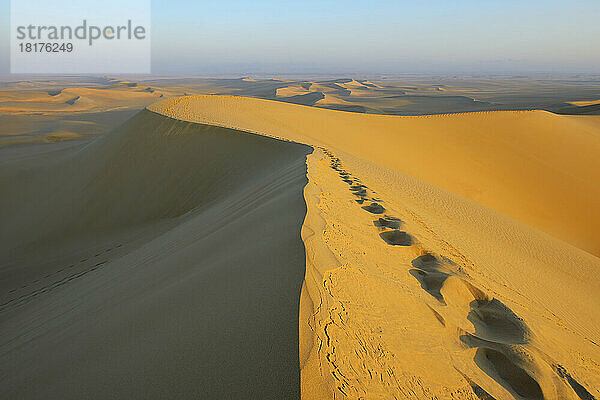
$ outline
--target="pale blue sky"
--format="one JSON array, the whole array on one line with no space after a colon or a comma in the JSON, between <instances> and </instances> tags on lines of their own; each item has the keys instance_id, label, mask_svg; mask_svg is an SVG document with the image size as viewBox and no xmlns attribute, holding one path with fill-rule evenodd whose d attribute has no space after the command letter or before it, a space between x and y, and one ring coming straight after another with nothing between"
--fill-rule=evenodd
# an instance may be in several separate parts
<instances>
[{"instance_id":1,"label":"pale blue sky","mask_svg":"<svg viewBox=\"0 0 600 400\"><path fill-rule=\"evenodd\" d=\"M268 73L459 73L600 72L600 0L458 1L433 0L417 2L383 0L360 1L346 0L318 1L224 0L216 1L152 0L152 37L153 69L155 73L215 74L219 72L237 74ZM2 34L0 41L0 73L8 70L8 0L0 0L0 26Z\"/></svg>"}]
</instances>

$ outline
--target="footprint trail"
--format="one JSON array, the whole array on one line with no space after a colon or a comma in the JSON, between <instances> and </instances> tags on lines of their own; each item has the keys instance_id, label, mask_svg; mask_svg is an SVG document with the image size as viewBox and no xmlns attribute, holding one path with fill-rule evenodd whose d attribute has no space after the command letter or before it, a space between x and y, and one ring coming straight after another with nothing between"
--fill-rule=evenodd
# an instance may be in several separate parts
<instances>
[{"instance_id":1,"label":"footprint trail","mask_svg":"<svg viewBox=\"0 0 600 400\"><path fill-rule=\"evenodd\" d=\"M474 332L467 332L458 327L458 339L464 346L475 350L474 364L516 399L538 400L563 398L560 393L574 394L581 400L595 400L588 390L580 384L558 363L548 363L549 357L531 345L532 332L522 319L498 299L491 296L476 287L466 280L452 260L422 248L419 256L413 259L407 272L417 280L423 290L437 301L442 309L458 310L463 316L461 325L474 327ZM320 148L329 159L331 168L337 172L343 182L349 185L349 190L364 211L376 217L372 224L379 230L379 237L389 246L409 247L419 245L416 239L408 232L401 230L403 222L401 218L388 214L382 199L375 197L373 192L356 177L343 168L341 159L325 148ZM481 400L494 400L492 396L477 383L459 371L469 384L475 396ZM429 307L443 326L447 325L443 316L433 308ZM541 379L548 371L553 375L552 379Z\"/></svg>"}]
</instances>

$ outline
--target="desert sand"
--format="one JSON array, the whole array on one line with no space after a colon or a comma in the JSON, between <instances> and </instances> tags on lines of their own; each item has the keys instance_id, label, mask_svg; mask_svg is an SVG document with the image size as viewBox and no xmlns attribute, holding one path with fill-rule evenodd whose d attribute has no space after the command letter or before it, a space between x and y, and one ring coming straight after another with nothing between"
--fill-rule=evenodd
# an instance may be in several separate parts
<instances>
[{"instance_id":1,"label":"desert sand","mask_svg":"<svg viewBox=\"0 0 600 400\"><path fill-rule=\"evenodd\" d=\"M572 104L576 106L586 106L600 104L600 100L594 100L590 101L574 101L569 103Z\"/></svg>"},{"instance_id":2,"label":"desert sand","mask_svg":"<svg viewBox=\"0 0 600 400\"><path fill-rule=\"evenodd\" d=\"M13 398L42 398L49 393L59 397L386 399L591 399L600 397L600 297L599 190L594 183L600 179L600 116L562 116L543 111L502 111L423 116L398 116L351 113L263 99L215 95L174 97L155 103L112 132L91 142L4 164L0 174L1 263L2 287L0 362L3 389ZM368 91L371 81L322 83L339 91ZM293 97L320 87L307 84L275 93Z\"/></svg>"},{"instance_id":3,"label":"desert sand","mask_svg":"<svg viewBox=\"0 0 600 400\"><path fill-rule=\"evenodd\" d=\"M14 398L298 398L300 389L298 342L299 297L304 273L304 249L299 230L306 211L303 197L308 147L226 129L179 122L144 110L117 130L83 147L55 152L41 160L26 159L3 167L0 173L2 237L0 378L3 396Z\"/></svg>"},{"instance_id":4,"label":"desert sand","mask_svg":"<svg viewBox=\"0 0 600 400\"><path fill-rule=\"evenodd\" d=\"M32 77L24 76L4 81L0 79L0 155L7 146L53 143L67 141L88 141L117 127L145 107L160 99L190 95L214 94L243 96L359 113L391 115L422 115L497 110L523 110L540 109L565 114L600 114L600 107L595 100L600 94L598 80L593 77L583 77L555 80L511 77L500 78L404 76L400 77L382 77L378 80L323 77L300 77L262 78L138 77L134 80L124 77Z\"/></svg>"},{"instance_id":5,"label":"desert sand","mask_svg":"<svg viewBox=\"0 0 600 400\"><path fill-rule=\"evenodd\" d=\"M339 112L239 97L187 97L153 104L149 109L176 118L269 135L312 145L323 146L359 157L428 182L537 228L596 255L600 255L600 208L600 188L594 183L600 181L600 161L597 156L600 151L600 116L562 116L542 111L472 113L400 118L392 116L366 115ZM571 142L577 145L564 146Z\"/></svg>"},{"instance_id":6,"label":"desert sand","mask_svg":"<svg viewBox=\"0 0 600 400\"><path fill-rule=\"evenodd\" d=\"M88 141L119 126L145 107L163 97L180 96L186 93L176 88L160 88L120 79L88 77L73 78L54 78L31 80L11 80L6 82L0 81L0 149L10 146L53 143L72 140Z\"/></svg>"},{"instance_id":7,"label":"desert sand","mask_svg":"<svg viewBox=\"0 0 600 400\"><path fill-rule=\"evenodd\" d=\"M303 398L492 398L590 398L599 394L599 281L594 278L600 266L597 237L599 193L594 185L600 171L600 131L596 117L564 117L541 111L479 113L422 117L401 117L352 114L246 98L198 96L169 100L153 105L148 109L174 118L232 128L308 144L318 149L308 157L307 214L302 233L307 250L307 269L300 310L302 389Z\"/></svg>"}]
</instances>

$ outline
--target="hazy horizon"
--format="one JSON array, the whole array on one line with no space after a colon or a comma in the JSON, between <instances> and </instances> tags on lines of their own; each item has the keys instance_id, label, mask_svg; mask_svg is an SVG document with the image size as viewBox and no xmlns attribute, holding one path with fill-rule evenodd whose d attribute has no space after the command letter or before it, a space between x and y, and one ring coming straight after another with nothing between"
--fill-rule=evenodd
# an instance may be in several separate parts
<instances>
[{"instance_id":1,"label":"hazy horizon","mask_svg":"<svg viewBox=\"0 0 600 400\"><path fill-rule=\"evenodd\" d=\"M562 74L597 73L600 62L600 44L592 38L600 36L600 27L595 20L600 13L600 1L583 0L567 3L557 1L505 2L486 2L464 1L458 4L436 1L420 4L383 0L373 2L366 8L355 1L310 1L281 3L263 0L254 2L227 0L216 4L178 0L169 2L154 0L152 6L152 74L181 74L429 74L511 74L554 73ZM3 33L0 42L0 74L9 73L9 48L10 0L2 0L0 26Z\"/></svg>"}]
</instances>

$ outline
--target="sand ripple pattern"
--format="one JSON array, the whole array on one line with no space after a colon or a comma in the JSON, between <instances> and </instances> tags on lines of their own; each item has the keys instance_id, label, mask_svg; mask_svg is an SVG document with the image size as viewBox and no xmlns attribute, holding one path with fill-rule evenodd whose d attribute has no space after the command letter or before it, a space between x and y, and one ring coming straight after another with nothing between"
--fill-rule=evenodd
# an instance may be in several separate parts
<instances>
[{"instance_id":1,"label":"sand ripple pattern","mask_svg":"<svg viewBox=\"0 0 600 400\"><path fill-rule=\"evenodd\" d=\"M523 320L501 301L478 288L463 278L459 267L450 259L423 248L409 232L402 230L402 218L387 213L384 202L358 178L354 176L343 167L341 159L325 148L320 148L329 160L330 166L348 186L358 205L366 212L374 215L373 225L379 229L379 236L387 245L405 247L420 246L420 255L411 261L412 268L406 271L417 280L423 290L436 300L442 308L462 311L463 318L472 324L475 332L467 332L460 328L456 329L459 339L466 348L476 349L474 363L516 399L536 400L572 397L573 392L581 400L591 400L595 397L568 373L565 368L531 344L534 334ZM495 399L477 383L463 373L479 400ZM430 307L438 320L444 327L448 323L442 314ZM554 374L548 380L544 373L547 369Z\"/></svg>"}]
</instances>

